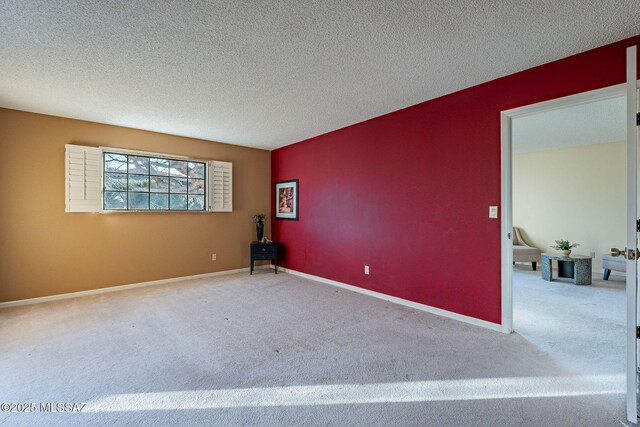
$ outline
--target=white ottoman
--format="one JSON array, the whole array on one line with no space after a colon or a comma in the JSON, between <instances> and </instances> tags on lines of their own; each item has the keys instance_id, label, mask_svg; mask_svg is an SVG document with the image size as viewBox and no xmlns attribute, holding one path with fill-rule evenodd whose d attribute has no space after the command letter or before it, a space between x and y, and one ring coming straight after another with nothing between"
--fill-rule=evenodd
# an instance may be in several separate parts
<instances>
[{"instance_id":1,"label":"white ottoman","mask_svg":"<svg viewBox=\"0 0 640 427\"><path fill-rule=\"evenodd\" d=\"M608 280L612 270L619 272L626 273L626 259L622 256L615 257L608 254L604 254L601 258L604 271L603 272L603 280Z\"/></svg>"}]
</instances>

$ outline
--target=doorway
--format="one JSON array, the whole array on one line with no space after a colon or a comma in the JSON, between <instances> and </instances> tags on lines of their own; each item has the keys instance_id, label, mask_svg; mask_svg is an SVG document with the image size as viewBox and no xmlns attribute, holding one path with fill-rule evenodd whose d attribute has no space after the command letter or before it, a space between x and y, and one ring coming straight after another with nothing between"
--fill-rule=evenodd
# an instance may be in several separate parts
<instances>
[{"instance_id":1,"label":"doorway","mask_svg":"<svg viewBox=\"0 0 640 427\"><path fill-rule=\"evenodd\" d=\"M513 225L513 184L512 165L513 143L513 121L519 117L524 117L540 112L549 111L622 96L626 97L627 150L626 151L627 171L624 177L627 191L626 247L623 251L611 249L612 255L625 255L626 259L626 360L625 367L626 403L627 421L638 423L638 386L640 382L640 348L638 344L640 340L638 288L637 263L640 258L639 240L640 226L640 210L638 190L640 189L640 160L638 156L638 146L640 142L640 81L638 75L637 46L627 47L626 83L501 112L501 195L502 214L501 220L502 298L502 328L504 332L512 332L514 328L513 303L513 243L512 239Z\"/></svg>"},{"instance_id":2,"label":"doorway","mask_svg":"<svg viewBox=\"0 0 640 427\"><path fill-rule=\"evenodd\" d=\"M514 270L513 236L514 226L523 226L514 222L514 157L518 123L535 123L537 118L559 114L571 110L588 109L590 105L613 103L625 105L627 89L625 84L614 86L505 111L501 113L502 163L502 328L506 332L518 331L519 324L514 322L514 276L520 281L526 277L528 283L516 289L519 297L525 295L542 308L542 315L535 318L540 312L526 312L526 316L531 316L529 324L521 320L521 335L530 340L542 351L555 355L561 363L582 371L601 372L614 372L622 390L629 373L625 367L625 341L630 339L625 331L627 322L625 310L627 298L624 288L625 279L618 278L619 289L604 296L608 286L595 286L583 293L575 285L563 284L549 287L550 282L542 282L541 272ZM594 300L593 307L586 307L584 311L596 326L592 329L581 329L566 312L562 312L563 304L559 298L565 298L577 307L585 301L576 300L576 290L579 299L588 293L601 300ZM607 312L607 308L600 306L603 298L609 298L609 302L616 307L616 315L611 318L611 323L606 326L597 323L597 316ZM626 245L626 223L624 211L617 216L616 235L621 242L612 241L611 245ZM607 251L606 247L594 247L590 245L586 255L593 261L600 262L600 256ZM616 177L612 176L610 180L626 191L627 175L624 169ZM546 174L558 172L558 186L563 187L561 172L556 170L562 163L554 159L548 162L552 169ZM595 347L609 358L604 364L597 359L598 354L584 355ZM544 221L554 221L548 217L529 222L532 228L538 227L537 237ZM548 245L549 236L544 236L545 245L539 245L542 252L554 252ZM626 163L626 143L621 141L618 151L622 150L622 164ZM553 181L548 179L529 178L537 180L535 184L554 186ZM628 418L632 419L636 406L627 400ZM555 239L576 239L576 237L562 235L557 230L550 235L560 234ZM552 290L551 298L556 304L555 308L548 304L550 294L544 295L544 290ZM581 359L575 361L571 359L571 350L579 352ZM519 208L523 206L521 193L515 199ZM564 342L562 334L570 333L572 341ZM524 217L517 214L516 219L521 223ZM561 193L555 203L562 204ZM600 347L590 345L590 341L599 343ZM623 113L625 129L627 116ZM635 283L632 298L635 302ZM561 206L556 213L562 215ZM557 152L556 156L568 154ZM559 319L558 323L547 321ZM540 332L537 336L530 331ZM589 365L590 359L596 363ZM630 381L626 382L628 391ZM549 334L548 341L545 334Z\"/></svg>"},{"instance_id":3,"label":"doorway","mask_svg":"<svg viewBox=\"0 0 640 427\"><path fill-rule=\"evenodd\" d=\"M619 96L513 118L512 124L512 202L514 262L512 277L514 329L522 337L570 371L594 375L615 374L623 383L625 370L625 350L626 306L624 260L614 266L609 254L611 246L624 247L626 240L626 96ZM576 244L568 257L553 248L561 238ZM606 266L616 268L605 281L603 275L603 258Z\"/></svg>"},{"instance_id":4,"label":"doorway","mask_svg":"<svg viewBox=\"0 0 640 427\"><path fill-rule=\"evenodd\" d=\"M514 121L517 119L530 117L538 114L551 112L572 107L576 107L598 102L624 97L626 93L624 84L613 86L530 105L501 112L502 168L502 198L501 202L502 210L501 224L502 234L502 327L505 332L513 332L514 328L513 319L513 255L512 243L513 225L513 135ZM624 175L620 178L624 180Z\"/></svg>"}]
</instances>

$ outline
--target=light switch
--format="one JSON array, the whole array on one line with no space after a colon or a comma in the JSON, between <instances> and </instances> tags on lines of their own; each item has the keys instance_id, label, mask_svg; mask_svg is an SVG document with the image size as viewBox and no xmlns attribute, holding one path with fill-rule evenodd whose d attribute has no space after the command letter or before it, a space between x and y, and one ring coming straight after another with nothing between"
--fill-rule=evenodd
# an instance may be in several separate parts
<instances>
[{"instance_id":1,"label":"light switch","mask_svg":"<svg viewBox=\"0 0 640 427\"><path fill-rule=\"evenodd\" d=\"M498 217L498 207L496 206L490 206L489 209L489 218L497 219Z\"/></svg>"}]
</instances>

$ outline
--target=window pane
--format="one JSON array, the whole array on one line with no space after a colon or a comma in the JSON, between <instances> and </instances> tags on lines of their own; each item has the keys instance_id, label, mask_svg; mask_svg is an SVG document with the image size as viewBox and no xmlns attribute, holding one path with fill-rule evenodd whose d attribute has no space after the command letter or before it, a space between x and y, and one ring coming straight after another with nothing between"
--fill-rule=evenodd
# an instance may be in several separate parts
<instances>
[{"instance_id":1,"label":"window pane","mask_svg":"<svg viewBox=\"0 0 640 427\"><path fill-rule=\"evenodd\" d=\"M187 177L188 169L187 162L185 161L177 161L171 160L170 163L170 175L173 176L183 177Z\"/></svg>"},{"instance_id":2,"label":"window pane","mask_svg":"<svg viewBox=\"0 0 640 427\"><path fill-rule=\"evenodd\" d=\"M188 209L191 210L204 210L204 196L190 196L192 195L188 196Z\"/></svg>"},{"instance_id":3,"label":"window pane","mask_svg":"<svg viewBox=\"0 0 640 427\"><path fill-rule=\"evenodd\" d=\"M169 193L169 177L160 177L150 176L150 191L152 192Z\"/></svg>"},{"instance_id":4,"label":"window pane","mask_svg":"<svg viewBox=\"0 0 640 427\"><path fill-rule=\"evenodd\" d=\"M127 192L110 192L106 191L104 194L104 209L108 210L117 209L127 209Z\"/></svg>"},{"instance_id":5,"label":"window pane","mask_svg":"<svg viewBox=\"0 0 640 427\"><path fill-rule=\"evenodd\" d=\"M104 178L103 209L108 210L194 210L201 211L206 209L206 163L184 160L115 153L104 153Z\"/></svg>"},{"instance_id":6,"label":"window pane","mask_svg":"<svg viewBox=\"0 0 640 427\"><path fill-rule=\"evenodd\" d=\"M204 194L205 184L205 180L197 179L189 179L189 194Z\"/></svg>"},{"instance_id":7,"label":"window pane","mask_svg":"<svg viewBox=\"0 0 640 427\"><path fill-rule=\"evenodd\" d=\"M129 191L149 191L149 176L133 175L129 175L129 179L128 186Z\"/></svg>"},{"instance_id":8,"label":"window pane","mask_svg":"<svg viewBox=\"0 0 640 427\"><path fill-rule=\"evenodd\" d=\"M104 165L105 171L110 172L127 172L127 156L118 154L110 153L104 153Z\"/></svg>"},{"instance_id":9,"label":"window pane","mask_svg":"<svg viewBox=\"0 0 640 427\"><path fill-rule=\"evenodd\" d=\"M171 194L170 197L170 209L173 210L186 210L187 208L187 196L185 195L175 194Z\"/></svg>"},{"instance_id":10,"label":"window pane","mask_svg":"<svg viewBox=\"0 0 640 427\"><path fill-rule=\"evenodd\" d=\"M105 173L105 181L104 183L106 190L127 191L127 174Z\"/></svg>"},{"instance_id":11,"label":"window pane","mask_svg":"<svg viewBox=\"0 0 640 427\"><path fill-rule=\"evenodd\" d=\"M149 174L149 158L145 157L133 156L129 156L128 165L128 172L138 174Z\"/></svg>"},{"instance_id":12,"label":"window pane","mask_svg":"<svg viewBox=\"0 0 640 427\"><path fill-rule=\"evenodd\" d=\"M191 178L197 178L204 179L205 177L205 165L202 163L189 162L188 165L188 176Z\"/></svg>"},{"instance_id":13,"label":"window pane","mask_svg":"<svg viewBox=\"0 0 640 427\"><path fill-rule=\"evenodd\" d=\"M174 193L187 193L187 179L185 178L171 178L171 192Z\"/></svg>"},{"instance_id":14,"label":"window pane","mask_svg":"<svg viewBox=\"0 0 640 427\"><path fill-rule=\"evenodd\" d=\"M150 158L150 175L156 175L169 176L169 160L156 158Z\"/></svg>"},{"instance_id":15,"label":"window pane","mask_svg":"<svg viewBox=\"0 0 640 427\"><path fill-rule=\"evenodd\" d=\"M155 210L169 210L169 194L160 194L150 193L150 209Z\"/></svg>"},{"instance_id":16,"label":"window pane","mask_svg":"<svg viewBox=\"0 0 640 427\"><path fill-rule=\"evenodd\" d=\"M142 209L146 210L149 209L149 193L144 193L128 192L129 202L129 209Z\"/></svg>"}]
</instances>

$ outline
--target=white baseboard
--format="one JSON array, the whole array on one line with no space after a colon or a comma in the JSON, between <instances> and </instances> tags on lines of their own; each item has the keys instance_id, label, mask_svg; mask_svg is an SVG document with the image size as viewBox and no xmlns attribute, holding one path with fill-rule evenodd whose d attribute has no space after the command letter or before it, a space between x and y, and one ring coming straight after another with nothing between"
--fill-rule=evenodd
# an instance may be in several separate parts
<instances>
[{"instance_id":1,"label":"white baseboard","mask_svg":"<svg viewBox=\"0 0 640 427\"><path fill-rule=\"evenodd\" d=\"M362 294L370 296L390 302L402 305L433 314L449 318L477 326L503 333L511 333L503 325L486 321L468 316L419 303L373 291L340 282L301 272L278 266L278 270L294 275L345 289Z\"/></svg>"},{"instance_id":2,"label":"white baseboard","mask_svg":"<svg viewBox=\"0 0 640 427\"><path fill-rule=\"evenodd\" d=\"M129 289L152 286L167 284L187 280L212 277L226 275L243 272L249 272L249 267L244 268L207 273L187 276L164 279L139 283L109 287L69 293L12 301L0 303L0 309L11 307L34 304L91 295L119 291ZM268 268L267 266L258 266L253 269L261 269Z\"/></svg>"}]
</instances>

